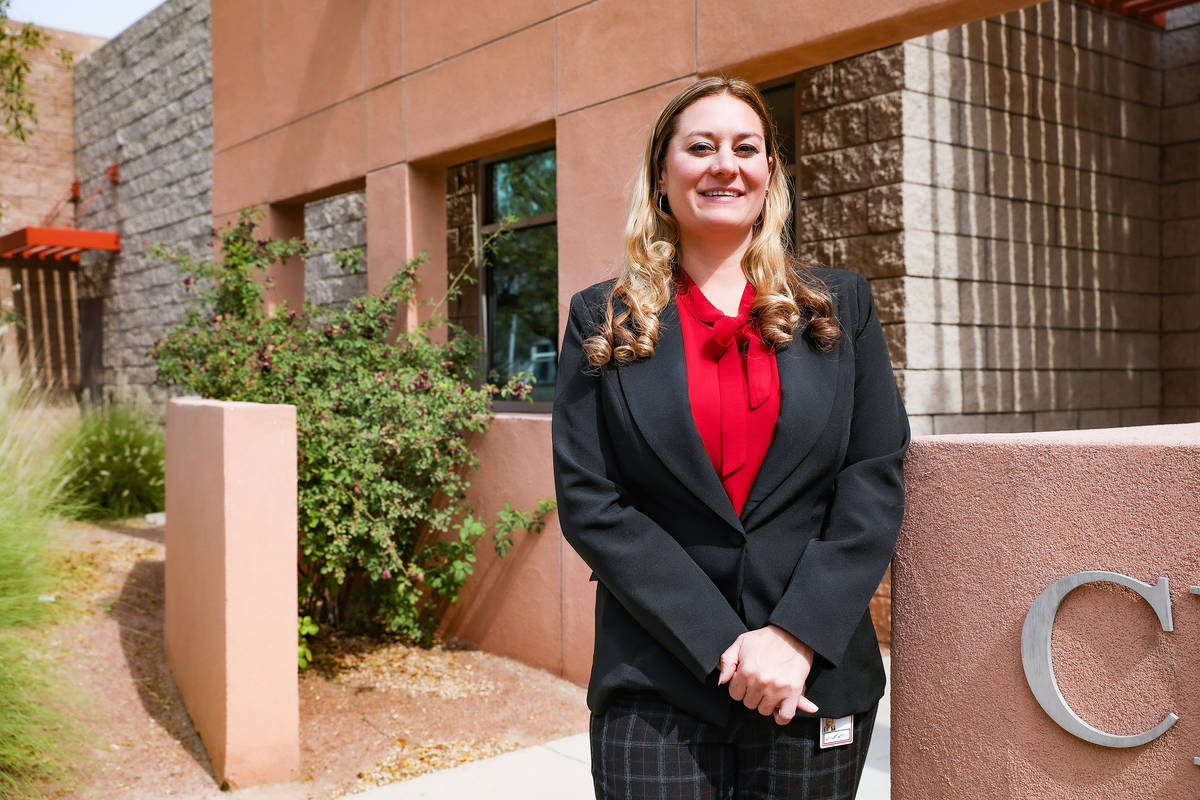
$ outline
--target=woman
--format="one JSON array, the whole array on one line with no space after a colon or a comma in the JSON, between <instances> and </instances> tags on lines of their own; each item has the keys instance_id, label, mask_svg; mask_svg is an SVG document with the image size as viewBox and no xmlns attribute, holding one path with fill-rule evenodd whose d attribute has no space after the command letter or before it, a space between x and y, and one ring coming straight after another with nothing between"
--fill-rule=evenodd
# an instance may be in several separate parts
<instances>
[{"instance_id":1,"label":"woman","mask_svg":"<svg viewBox=\"0 0 1200 800\"><path fill-rule=\"evenodd\" d=\"M560 358L553 424L556 487L563 534L592 569L597 582L595 651L589 689L593 771L598 797L851 798L856 789L885 675L867 606L891 556L903 509L902 462L909 430L868 286L857 274L798 265L785 251L790 201L773 127L760 93L745 81L709 77L682 90L661 112L645 151L628 221L622 274L574 295Z\"/></svg>"}]
</instances>

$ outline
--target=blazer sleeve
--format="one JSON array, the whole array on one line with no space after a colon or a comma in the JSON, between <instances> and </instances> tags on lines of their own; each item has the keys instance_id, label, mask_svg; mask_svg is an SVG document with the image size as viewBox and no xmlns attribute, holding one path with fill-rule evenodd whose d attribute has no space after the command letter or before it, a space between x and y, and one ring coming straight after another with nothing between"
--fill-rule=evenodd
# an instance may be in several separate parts
<instances>
[{"instance_id":1,"label":"blazer sleeve","mask_svg":"<svg viewBox=\"0 0 1200 800\"><path fill-rule=\"evenodd\" d=\"M893 374L886 343L867 281L859 274L855 283L857 318L852 332L855 364L852 415L847 449L835 479L833 496L820 535L807 545L778 604L768 621L790 632L835 666L839 663L891 559L904 511L903 459L909 443L909 422Z\"/></svg>"},{"instance_id":2,"label":"blazer sleeve","mask_svg":"<svg viewBox=\"0 0 1200 800\"><path fill-rule=\"evenodd\" d=\"M747 629L724 595L670 533L628 501L628 495L612 477L612 449L620 444L610 440L600 405L601 377L586 361L581 343L595 328L582 295L572 297L570 315L560 354L552 428L554 473L559 517L564 536L595 573L599 581L649 634L688 668L701 682L716 668L721 654Z\"/></svg>"}]
</instances>

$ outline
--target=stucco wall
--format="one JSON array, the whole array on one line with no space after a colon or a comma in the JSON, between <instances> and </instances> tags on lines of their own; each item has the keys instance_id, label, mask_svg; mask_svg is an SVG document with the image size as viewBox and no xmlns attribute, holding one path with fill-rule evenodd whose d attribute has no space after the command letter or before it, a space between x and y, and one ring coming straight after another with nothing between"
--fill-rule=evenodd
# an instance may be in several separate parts
<instances>
[{"instance_id":1,"label":"stucco wall","mask_svg":"<svg viewBox=\"0 0 1200 800\"><path fill-rule=\"evenodd\" d=\"M1194 678L1200 643L1200 599L1188 592L1200 573L1195 531L1200 530L1200 424L1051 433L939 436L914 439L907 461L908 505L893 567L892 797L898 800L1157 798L1183 798L1195 795L1200 736L1200 691ZM1152 585L1161 577L1168 578L1175 630L1164 632L1149 605L1129 590L1109 584L1083 586L1068 594L1057 613L1052 640L1054 671L1063 696L1083 720L1114 734L1133 734L1153 727L1170 711L1180 721L1158 739L1139 747L1112 749L1078 739L1058 726L1037 704L1022 669L1022 629L1029 607L1045 588L1062 577L1090 569L1118 572Z\"/></svg>"},{"instance_id":2,"label":"stucco wall","mask_svg":"<svg viewBox=\"0 0 1200 800\"><path fill-rule=\"evenodd\" d=\"M210 401L193 397L170 400L167 408L165 609L163 631L167 664L210 759L217 782L234 788L295 778L300 766L299 689L296 642L297 548L296 408L292 406Z\"/></svg>"},{"instance_id":3,"label":"stucco wall","mask_svg":"<svg viewBox=\"0 0 1200 800\"><path fill-rule=\"evenodd\" d=\"M594 584L588 581L589 569L562 537L556 514L551 516L545 529L539 535L514 534L515 544L504 559L498 559L486 536L478 550L478 561L457 605L449 608L444 619L443 631L484 648L551 671L579 683L585 683L590 672L594 626ZM487 432L474 438L471 445L480 458L480 470L473 476L468 498L478 512L492 523L505 503L530 512L541 498L553 496L553 479L549 461L534 456L550 450L550 421L547 415L499 414Z\"/></svg>"},{"instance_id":4,"label":"stucco wall","mask_svg":"<svg viewBox=\"0 0 1200 800\"><path fill-rule=\"evenodd\" d=\"M182 318L184 288L176 268L149 258L146 251L156 241L186 247L199 256L206 256L211 226L212 152L212 73L208 0L168 0L76 66L75 170L81 181L90 187L114 163L120 167L121 181L113 190L102 193L80 218L80 226L119 231L124 249L117 255L85 255L79 285L81 298L103 298L103 365L105 386L117 391L148 395L161 405L166 393L151 385L155 372L146 352L168 326Z\"/></svg>"}]
</instances>

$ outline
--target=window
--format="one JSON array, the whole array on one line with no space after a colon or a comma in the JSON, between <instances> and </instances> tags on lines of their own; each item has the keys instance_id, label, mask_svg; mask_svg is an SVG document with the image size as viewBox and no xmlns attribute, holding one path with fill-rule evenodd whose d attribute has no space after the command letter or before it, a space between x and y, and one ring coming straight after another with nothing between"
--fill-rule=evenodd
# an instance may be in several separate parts
<instances>
[{"instance_id":1,"label":"window","mask_svg":"<svg viewBox=\"0 0 1200 800\"><path fill-rule=\"evenodd\" d=\"M553 400L556 372L558 325L556 192L556 156L554 148L545 148L482 163L482 176L479 235L482 243L499 230L501 235L491 240L483 256L482 326L485 344L485 373L498 383L524 371L532 374L536 380L533 392L534 408L523 402L511 410L547 410L545 404Z\"/></svg>"}]
</instances>

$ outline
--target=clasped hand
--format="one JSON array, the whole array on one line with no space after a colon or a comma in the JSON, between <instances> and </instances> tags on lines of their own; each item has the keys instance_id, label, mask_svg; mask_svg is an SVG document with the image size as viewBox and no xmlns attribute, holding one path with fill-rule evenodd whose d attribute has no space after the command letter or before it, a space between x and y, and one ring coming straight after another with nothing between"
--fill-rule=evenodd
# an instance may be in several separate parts
<instances>
[{"instance_id":1,"label":"clasped hand","mask_svg":"<svg viewBox=\"0 0 1200 800\"><path fill-rule=\"evenodd\" d=\"M773 716L777 724L786 726L794 717L797 709L814 714L819 708L803 695L814 656L813 649L774 624L762 628L741 634L720 657L718 686L729 682L729 695L735 700L765 716Z\"/></svg>"}]
</instances>

